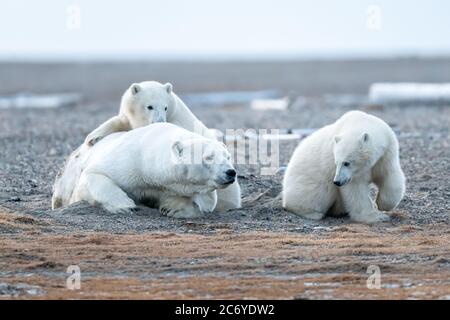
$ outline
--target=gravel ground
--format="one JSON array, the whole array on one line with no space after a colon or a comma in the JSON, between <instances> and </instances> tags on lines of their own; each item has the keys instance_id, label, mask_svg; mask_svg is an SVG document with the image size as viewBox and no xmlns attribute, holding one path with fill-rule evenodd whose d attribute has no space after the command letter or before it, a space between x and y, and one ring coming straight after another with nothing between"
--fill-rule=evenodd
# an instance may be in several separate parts
<instances>
[{"instance_id":1,"label":"gravel ground","mask_svg":"<svg viewBox=\"0 0 450 320\"><path fill-rule=\"evenodd\" d=\"M368 81L398 80L449 81L450 60L396 60L386 61L307 63L169 65L140 64L56 65L0 65L0 94L29 89L38 92L80 91L87 98L79 106L57 110L0 110L0 293L0 297L73 298L321 298L450 298L450 231L448 227L450 208L450 106L398 106L343 103L337 95L334 101L324 94L366 93ZM148 209L129 216L114 215L83 203L60 210L50 211L50 201L54 177L66 158L98 124L117 112L118 98L129 82L143 80L143 70L160 76L159 81L171 80L181 92L244 89L278 89L286 93L293 90L306 96L295 103L289 111L252 111L248 106L236 105L212 107L190 106L192 110L208 127L221 129L232 128L318 128L335 120L348 110L359 109L381 117L397 130L401 149L401 162L407 178L407 193L400 205L391 215L391 222L369 226L351 223L347 218L328 218L318 222L304 220L281 209L279 195L281 190L282 170L274 176L260 176L258 166L238 165L239 177L243 192L243 208L194 220L176 220L160 216L156 210ZM80 265L86 278L83 289L73 292L64 288L65 268L71 264ZM367 266L376 264L382 268L385 284L380 291L365 288ZM280 145L281 167L286 164L298 141L287 141ZM189 80L189 72L203 76L197 81ZM25 85L19 84L20 75L25 78ZM107 78L111 78L112 88L107 88ZM97 79L107 76L104 81L98 84ZM226 77L217 80L221 71Z\"/></svg>"}]
</instances>

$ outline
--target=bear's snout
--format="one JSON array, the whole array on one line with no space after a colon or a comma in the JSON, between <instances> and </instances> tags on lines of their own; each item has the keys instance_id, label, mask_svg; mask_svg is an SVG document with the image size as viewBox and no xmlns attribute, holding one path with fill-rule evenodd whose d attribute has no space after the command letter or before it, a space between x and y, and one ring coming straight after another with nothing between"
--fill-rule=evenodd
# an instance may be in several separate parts
<instances>
[{"instance_id":1,"label":"bear's snout","mask_svg":"<svg viewBox=\"0 0 450 320\"><path fill-rule=\"evenodd\" d=\"M335 181L337 180L333 181L334 184L339 187L343 185L341 181Z\"/></svg>"},{"instance_id":2,"label":"bear's snout","mask_svg":"<svg viewBox=\"0 0 450 320\"><path fill-rule=\"evenodd\" d=\"M223 172L223 176L219 179L218 184L224 186L230 185L231 184L235 182L237 173L236 172L234 169L227 169L227 170Z\"/></svg>"},{"instance_id":3,"label":"bear's snout","mask_svg":"<svg viewBox=\"0 0 450 320\"><path fill-rule=\"evenodd\" d=\"M230 177L233 177L233 179L236 175L236 171L234 169L230 169L226 171L226 175Z\"/></svg>"},{"instance_id":4,"label":"bear's snout","mask_svg":"<svg viewBox=\"0 0 450 320\"><path fill-rule=\"evenodd\" d=\"M342 180L335 180L333 181L334 185L338 186L336 187L341 187L345 185L351 181L351 178L345 178Z\"/></svg>"}]
</instances>

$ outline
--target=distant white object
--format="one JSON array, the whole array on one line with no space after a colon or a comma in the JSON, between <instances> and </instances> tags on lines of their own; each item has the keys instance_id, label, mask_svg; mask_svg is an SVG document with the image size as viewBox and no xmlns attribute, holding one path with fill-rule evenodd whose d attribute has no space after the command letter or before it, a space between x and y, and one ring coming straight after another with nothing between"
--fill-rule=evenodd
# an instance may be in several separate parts
<instances>
[{"instance_id":1,"label":"distant white object","mask_svg":"<svg viewBox=\"0 0 450 320\"><path fill-rule=\"evenodd\" d=\"M63 94L21 94L10 96L0 96L0 109L13 108L56 108L68 106L75 105L81 101L81 96L78 94L68 93Z\"/></svg>"},{"instance_id":2,"label":"distant white object","mask_svg":"<svg viewBox=\"0 0 450 320\"><path fill-rule=\"evenodd\" d=\"M450 101L450 83L373 83L369 90L369 98L372 103L395 102L400 103L403 102L423 102L421 103L445 102Z\"/></svg>"},{"instance_id":3,"label":"distant white object","mask_svg":"<svg viewBox=\"0 0 450 320\"><path fill-rule=\"evenodd\" d=\"M285 110L289 107L290 99L288 98L282 98L280 99L255 99L251 101L251 108L255 110Z\"/></svg>"}]
</instances>

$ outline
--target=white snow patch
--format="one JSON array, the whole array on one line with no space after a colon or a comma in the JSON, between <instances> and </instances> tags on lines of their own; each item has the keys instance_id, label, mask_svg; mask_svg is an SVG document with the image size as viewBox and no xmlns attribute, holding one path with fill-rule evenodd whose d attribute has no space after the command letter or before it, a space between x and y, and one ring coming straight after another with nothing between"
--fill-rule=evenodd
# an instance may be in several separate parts
<instances>
[{"instance_id":1,"label":"white snow patch","mask_svg":"<svg viewBox=\"0 0 450 320\"><path fill-rule=\"evenodd\" d=\"M369 98L371 102L376 103L394 102L398 103L403 102L416 102L427 103L446 102L450 102L450 83L373 83L369 90Z\"/></svg>"},{"instance_id":2,"label":"white snow patch","mask_svg":"<svg viewBox=\"0 0 450 320\"><path fill-rule=\"evenodd\" d=\"M290 99L288 98L282 98L280 99L256 99L252 100L250 105L252 109L261 111L270 110L277 110L282 111L287 110L290 103Z\"/></svg>"},{"instance_id":3,"label":"white snow patch","mask_svg":"<svg viewBox=\"0 0 450 320\"><path fill-rule=\"evenodd\" d=\"M72 93L52 94L34 94L22 93L17 95L7 96L0 96L0 109L15 108L37 108L41 109L46 108L57 108L67 106L75 105L81 101L81 95Z\"/></svg>"}]
</instances>

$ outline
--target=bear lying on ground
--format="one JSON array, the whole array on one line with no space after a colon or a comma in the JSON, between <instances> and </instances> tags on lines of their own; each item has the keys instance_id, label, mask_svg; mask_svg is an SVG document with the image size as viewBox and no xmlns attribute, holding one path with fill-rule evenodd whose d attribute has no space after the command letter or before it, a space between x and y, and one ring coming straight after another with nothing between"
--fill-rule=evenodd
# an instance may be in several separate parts
<instances>
[{"instance_id":1,"label":"bear lying on ground","mask_svg":"<svg viewBox=\"0 0 450 320\"><path fill-rule=\"evenodd\" d=\"M109 211L116 213L133 211L139 203L158 208L162 214L179 218L189 218L201 216L204 212L213 212L217 202L215 190L229 187L236 180L236 173L230 161L230 155L223 144L215 140L206 138L169 123L157 123L126 132L115 133L109 135L91 147L83 145L71 155L61 175L56 179L52 201L54 208L84 200L94 205L99 204Z\"/></svg>"},{"instance_id":2,"label":"bear lying on ground","mask_svg":"<svg viewBox=\"0 0 450 320\"><path fill-rule=\"evenodd\" d=\"M284 208L303 217L313 219L321 219L328 213L332 215L339 215L347 212L352 220L369 223L388 220L388 216L378 210L387 211L394 209L402 199L405 191L405 178L399 162L399 145L395 133L385 122L374 116L358 111L351 111L344 115L334 123L322 128L301 142L295 151L288 165L283 182L282 201ZM372 182L379 188L375 204L370 196L370 186Z\"/></svg>"},{"instance_id":3,"label":"bear lying on ground","mask_svg":"<svg viewBox=\"0 0 450 320\"><path fill-rule=\"evenodd\" d=\"M192 132L199 134L207 138L215 139L215 137L205 125L198 119L195 116L178 96L174 92L170 83L162 84L155 81L147 81L139 83L134 83L128 88L122 97L119 114L111 118L102 124L88 135L85 140L85 144L92 146L105 137L114 132L125 131L138 128L152 123L161 122L167 122L172 123ZM241 191L237 180L229 187L222 190L218 190L218 198L217 211L223 211L241 207Z\"/></svg>"}]
</instances>

